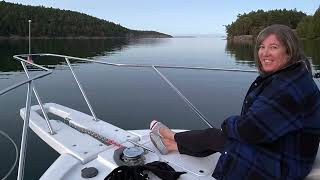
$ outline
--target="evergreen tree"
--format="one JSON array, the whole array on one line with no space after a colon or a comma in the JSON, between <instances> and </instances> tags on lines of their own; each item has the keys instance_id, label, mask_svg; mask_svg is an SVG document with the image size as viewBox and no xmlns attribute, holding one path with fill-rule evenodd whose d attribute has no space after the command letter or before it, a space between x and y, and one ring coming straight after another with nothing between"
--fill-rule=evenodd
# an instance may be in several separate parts
<instances>
[{"instance_id":1,"label":"evergreen tree","mask_svg":"<svg viewBox=\"0 0 320 180\"><path fill-rule=\"evenodd\" d=\"M320 6L315 12L313 16L307 16L303 18L300 22L297 27L297 32L299 36L304 38L311 39L320 39Z\"/></svg>"}]
</instances>

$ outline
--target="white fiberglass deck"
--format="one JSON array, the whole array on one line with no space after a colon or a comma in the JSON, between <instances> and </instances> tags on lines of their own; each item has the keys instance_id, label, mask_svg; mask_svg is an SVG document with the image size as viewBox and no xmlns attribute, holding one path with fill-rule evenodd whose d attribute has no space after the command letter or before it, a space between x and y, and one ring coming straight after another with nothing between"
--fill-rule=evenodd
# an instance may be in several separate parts
<instances>
[{"instance_id":1,"label":"white fiberglass deck","mask_svg":"<svg viewBox=\"0 0 320 180\"><path fill-rule=\"evenodd\" d=\"M89 179L103 179L117 166L113 158L114 152L118 147L114 145L106 145L87 134L80 132L59 120L50 120L52 127L55 132L54 136L49 134L47 126L43 117L39 115L40 107L36 105L31 107L29 126L36 134L55 150L61 154L59 158L51 165L41 178L47 180L56 179L83 179L81 176L81 170L86 167L93 167L97 168L99 172L97 176ZM74 124L113 140L124 146L132 147L134 145L126 140L129 139L138 143L146 146L155 151L155 153L149 151L145 156L145 162L160 161L166 162L177 171L184 171L188 173L182 175L180 179L213 179L211 175L215 167L215 163L219 157L218 153L207 157L201 158L193 157L176 153L170 153L167 155L161 155L152 144L149 137L149 130L138 130L126 131L101 120L97 121L92 120L92 116L74 110L54 103L48 103L43 105L46 111L69 121L70 124ZM20 111L21 117L25 117L25 108Z\"/></svg>"}]
</instances>

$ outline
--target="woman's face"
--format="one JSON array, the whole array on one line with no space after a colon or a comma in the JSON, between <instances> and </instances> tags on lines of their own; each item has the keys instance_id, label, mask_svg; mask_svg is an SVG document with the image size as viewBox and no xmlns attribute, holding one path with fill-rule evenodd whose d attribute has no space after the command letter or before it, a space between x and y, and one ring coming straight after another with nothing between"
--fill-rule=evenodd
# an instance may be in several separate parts
<instances>
[{"instance_id":1,"label":"woman's face","mask_svg":"<svg viewBox=\"0 0 320 180\"><path fill-rule=\"evenodd\" d=\"M277 38L274 34L271 34L264 39L259 47L258 54L261 65L262 71L266 73L271 73L281 69L282 68L288 63L288 57L289 57L284 46Z\"/></svg>"}]
</instances>

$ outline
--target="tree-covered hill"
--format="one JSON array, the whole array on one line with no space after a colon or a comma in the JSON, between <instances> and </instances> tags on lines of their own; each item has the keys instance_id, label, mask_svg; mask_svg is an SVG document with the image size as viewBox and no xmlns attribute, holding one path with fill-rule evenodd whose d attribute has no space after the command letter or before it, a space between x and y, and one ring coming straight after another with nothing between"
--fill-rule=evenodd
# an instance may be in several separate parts
<instances>
[{"instance_id":1,"label":"tree-covered hill","mask_svg":"<svg viewBox=\"0 0 320 180\"><path fill-rule=\"evenodd\" d=\"M296 29L296 28L298 24L302 19L302 18L306 17L306 14L302 12L295 9L293 10L288 10L285 9L281 10L275 10L265 11L261 10L253 11L247 14L246 13L242 14L239 14L237 20L234 22L225 26L228 38L234 37L235 36L246 35L250 35L257 36L260 31L266 27L272 24L283 24L288 26L292 28L292 29Z\"/></svg>"},{"instance_id":2,"label":"tree-covered hill","mask_svg":"<svg viewBox=\"0 0 320 180\"><path fill-rule=\"evenodd\" d=\"M311 39L320 39L320 6L316 11L313 16L307 16L302 19L299 23L297 27L297 32L299 36L304 38Z\"/></svg>"},{"instance_id":3,"label":"tree-covered hill","mask_svg":"<svg viewBox=\"0 0 320 180\"><path fill-rule=\"evenodd\" d=\"M115 23L100 19L81 13L68 10L63 10L51 8L47 8L40 6L28 6L0 1L0 37L24 37L28 36L28 19L32 20L32 37L47 37L51 38L64 37L72 38L73 37L86 37L90 38L109 37L170 37L172 36L154 31L145 31L131 30Z\"/></svg>"}]
</instances>

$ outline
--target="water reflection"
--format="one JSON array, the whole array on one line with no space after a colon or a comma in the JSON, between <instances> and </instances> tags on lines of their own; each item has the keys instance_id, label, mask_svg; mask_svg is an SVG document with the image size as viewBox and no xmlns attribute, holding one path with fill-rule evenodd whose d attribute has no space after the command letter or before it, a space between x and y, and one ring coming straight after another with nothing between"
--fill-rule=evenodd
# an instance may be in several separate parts
<instances>
[{"instance_id":1,"label":"water reflection","mask_svg":"<svg viewBox=\"0 0 320 180\"><path fill-rule=\"evenodd\" d=\"M255 66L254 59L254 43L244 42L246 43L241 43L237 42L227 41L225 49L226 54L229 55L234 58L236 63L248 65L248 66L253 67ZM307 57L310 57L313 65L314 69L319 70L320 70L320 50L319 52L320 46L320 40L303 40L302 42L304 51Z\"/></svg>"},{"instance_id":2,"label":"water reflection","mask_svg":"<svg viewBox=\"0 0 320 180\"><path fill-rule=\"evenodd\" d=\"M132 39L116 38L114 39L74 39L70 40L66 39L58 39L54 40L42 39L38 39L32 40L32 52L39 53L47 53L60 54L79 57L107 56L117 51L121 51L131 45L135 45L144 44L153 45L161 42L166 40L156 39ZM16 54L23 54L28 52L28 40L4 40L0 42L0 72L10 72L21 71L22 67L18 61L13 61L12 56ZM45 61L42 61L43 57L32 58L37 63L45 65L49 68L55 68L55 65L66 63L64 59L60 58L45 57ZM70 63L79 63L81 62L73 61Z\"/></svg>"},{"instance_id":3,"label":"water reflection","mask_svg":"<svg viewBox=\"0 0 320 180\"><path fill-rule=\"evenodd\" d=\"M244 64L249 66L250 67L255 67L254 56L253 52L254 48L254 44L249 42L242 43L230 41L227 41L225 49L226 54L227 54L234 58L236 63L239 64Z\"/></svg>"}]
</instances>

